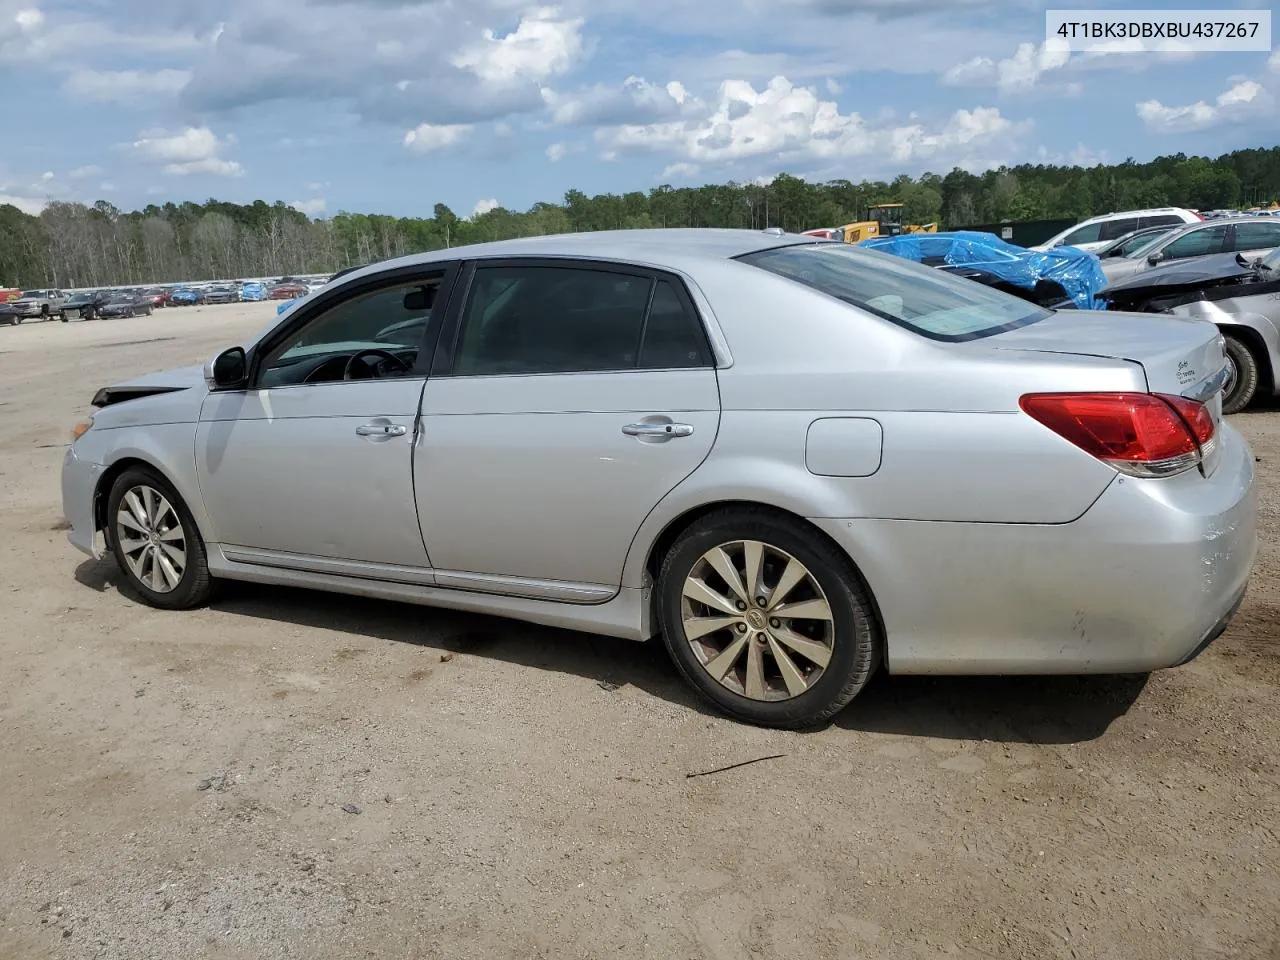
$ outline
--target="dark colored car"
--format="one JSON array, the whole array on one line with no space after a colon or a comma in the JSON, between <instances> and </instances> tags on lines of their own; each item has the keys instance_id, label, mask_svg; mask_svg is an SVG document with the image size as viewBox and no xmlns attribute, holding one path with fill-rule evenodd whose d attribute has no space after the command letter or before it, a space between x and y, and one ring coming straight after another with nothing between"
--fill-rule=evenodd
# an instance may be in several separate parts
<instances>
[{"instance_id":1,"label":"dark colored car","mask_svg":"<svg viewBox=\"0 0 1280 960\"><path fill-rule=\"evenodd\" d=\"M103 319L140 316L150 316L153 310L150 298L138 291L131 290L109 292L103 303L97 307L97 316Z\"/></svg>"},{"instance_id":2,"label":"dark colored car","mask_svg":"<svg viewBox=\"0 0 1280 960\"><path fill-rule=\"evenodd\" d=\"M59 318L63 323L73 319L94 320L99 314L100 307L106 302L110 291L83 291L72 295L63 305L59 312Z\"/></svg>"}]
</instances>

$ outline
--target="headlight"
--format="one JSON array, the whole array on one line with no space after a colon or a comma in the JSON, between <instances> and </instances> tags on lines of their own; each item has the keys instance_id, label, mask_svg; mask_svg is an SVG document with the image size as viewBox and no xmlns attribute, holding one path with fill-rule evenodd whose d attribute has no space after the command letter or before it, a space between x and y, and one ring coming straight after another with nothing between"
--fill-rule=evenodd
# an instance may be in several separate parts
<instances>
[{"instance_id":1,"label":"headlight","mask_svg":"<svg viewBox=\"0 0 1280 960\"><path fill-rule=\"evenodd\" d=\"M77 424L71 431L71 437L73 443L82 437L93 425L93 419L91 416L88 420Z\"/></svg>"}]
</instances>

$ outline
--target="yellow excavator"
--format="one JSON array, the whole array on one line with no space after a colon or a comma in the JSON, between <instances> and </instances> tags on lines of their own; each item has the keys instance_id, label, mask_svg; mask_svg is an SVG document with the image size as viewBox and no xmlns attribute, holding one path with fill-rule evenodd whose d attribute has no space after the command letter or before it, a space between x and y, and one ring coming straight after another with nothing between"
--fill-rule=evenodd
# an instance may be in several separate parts
<instances>
[{"instance_id":1,"label":"yellow excavator","mask_svg":"<svg viewBox=\"0 0 1280 960\"><path fill-rule=\"evenodd\" d=\"M939 227L936 222L922 225L914 224L903 225L903 203L885 203L871 206L866 220L847 224L830 231L830 238L852 244L876 237L921 233L936 233Z\"/></svg>"}]
</instances>

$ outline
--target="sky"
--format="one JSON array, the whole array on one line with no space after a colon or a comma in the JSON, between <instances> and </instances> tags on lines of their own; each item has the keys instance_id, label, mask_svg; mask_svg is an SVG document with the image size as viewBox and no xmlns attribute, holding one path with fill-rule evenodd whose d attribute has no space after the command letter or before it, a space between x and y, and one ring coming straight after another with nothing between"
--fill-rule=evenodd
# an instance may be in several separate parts
<instances>
[{"instance_id":1,"label":"sky","mask_svg":"<svg viewBox=\"0 0 1280 960\"><path fill-rule=\"evenodd\" d=\"M1181 152L1208 155L1280 143L1280 53L1065 52L1044 38L1046 2L1035 0L570 0L544 6L513 0L0 0L0 201L34 213L51 200L108 201L123 209L181 200L285 201L314 216L352 212L428 215L438 201L465 217L498 205L519 211L577 188L589 194L770 178L783 171L812 180L881 178L1027 162L1092 164ZM1136 9L1154 5L1123 0L1113 8ZM1244 0L1239 7L1269 7L1263 0ZM1221 5L1163 2L1165 8Z\"/></svg>"}]
</instances>

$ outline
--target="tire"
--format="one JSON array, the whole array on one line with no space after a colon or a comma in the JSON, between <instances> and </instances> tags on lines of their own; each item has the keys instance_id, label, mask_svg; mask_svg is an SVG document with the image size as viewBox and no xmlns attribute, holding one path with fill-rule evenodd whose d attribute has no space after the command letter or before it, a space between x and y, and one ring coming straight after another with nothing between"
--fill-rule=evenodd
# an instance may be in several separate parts
<instances>
[{"instance_id":1,"label":"tire","mask_svg":"<svg viewBox=\"0 0 1280 960\"><path fill-rule=\"evenodd\" d=\"M61 322L66 323L70 320L64 312L59 315Z\"/></svg>"},{"instance_id":2,"label":"tire","mask_svg":"<svg viewBox=\"0 0 1280 960\"><path fill-rule=\"evenodd\" d=\"M188 508L169 482L152 469L145 467L131 467L123 472L112 485L107 504L108 539L117 564L134 591L149 605L169 610L187 609L203 605L213 593L214 581L208 569L205 545ZM148 527L158 535L155 539L145 533ZM158 552L164 552L164 561L154 559ZM131 520L121 521L122 508ZM137 550L130 549L134 543L140 544Z\"/></svg>"},{"instance_id":3,"label":"tire","mask_svg":"<svg viewBox=\"0 0 1280 960\"><path fill-rule=\"evenodd\" d=\"M1246 408L1255 397L1260 379L1259 362L1247 344L1232 334L1224 334L1226 355L1235 374L1227 382L1223 397L1223 414L1234 414Z\"/></svg>"},{"instance_id":4,"label":"tire","mask_svg":"<svg viewBox=\"0 0 1280 960\"><path fill-rule=\"evenodd\" d=\"M852 562L843 552L798 521L761 508L730 508L699 519L675 541L663 560L657 583L658 619L669 655L682 676L704 699L735 719L766 727L797 729L821 725L835 716L862 690L879 665L883 643L871 601ZM757 598L743 599L738 591L745 586L744 573L754 565L761 570L764 590L754 591L766 603L762 609ZM734 622L690 640L684 618ZM808 612L827 612L830 617L773 618L767 614L790 607L798 610L805 599ZM686 596L685 586L692 578L696 595L704 596L697 583L724 599L716 606ZM803 572L776 594L786 569L796 562ZM733 565L736 587L718 573L726 563ZM708 666L717 662L727 668L718 680ZM751 564L752 544L757 545L764 562Z\"/></svg>"},{"instance_id":5,"label":"tire","mask_svg":"<svg viewBox=\"0 0 1280 960\"><path fill-rule=\"evenodd\" d=\"M23 322L23 318L21 315L15 314L13 320L14 326L19 325Z\"/></svg>"},{"instance_id":6,"label":"tire","mask_svg":"<svg viewBox=\"0 0 1280 960\"><path fill-rule=\"evenodd\" d=\"M148 306L144 308L143 316L148 317L152 315L153 310L151 306Z\"/></svg>"}]
</instances>

